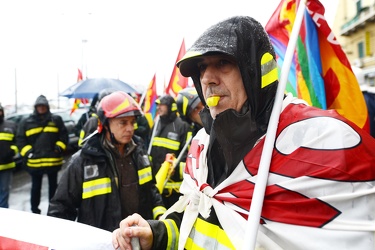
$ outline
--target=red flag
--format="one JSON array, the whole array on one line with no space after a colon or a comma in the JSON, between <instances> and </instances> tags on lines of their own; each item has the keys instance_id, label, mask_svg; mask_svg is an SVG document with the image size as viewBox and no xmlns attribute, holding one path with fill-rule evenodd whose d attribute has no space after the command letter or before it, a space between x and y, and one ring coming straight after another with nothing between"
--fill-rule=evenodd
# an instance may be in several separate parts
<instances>
[{"instance_id":1,"label":"red flag","mask_svg":"<svg viewBox=\"0 0 375 250\"><path fill-rule=\"evenodd\" d=\"M181 90L187 87L188 83L188 78L185 77L181 75L179 68L175 64L169 84L165 89L165 93L170 95L174 97L176 97L180 90ZM186 51L185 46L184 39L183 39L176 62L176 63L185 55Z\"/></svg>"},{"instance_id":2,"label":"red flag","mask_svg":"<svg viewBox=\"0 0 375 250\"><path fill-rule=\"evenodd\" d=\"M155 73L150 83L149 84L146 94L144 102L144 106L143 109L145 116L147 119L150 126L151 127L153 127L153 123L156 113L156 104L155 102L157 98L156 83L156 75Z\"/></svg>"},{"instance_id":3,"label":"red flag","mask_svg":"<svg viewBox=\"0 0 375 250\"><path fill-rule=\"evenodd\" d=\"M80 98L82 99L75 99L73 106L70 113L71 114L77 109L78 109L81 103L84 104L88 104L89 102L89 100L85 98ZM82 71L78 68L77 82L79 82L83 80Z\"/></svg>"},{"instance_id":4,"label":"red flag","mask_svg":"<svg viewBox=\"0 0 375 250\"><path fill-rule=\"evenodd\" d=\"M286 91L291 93L295 96L307 101L310 105L324 109L334 109L340 114L355 123L360 127L369 130L368 115L366 104L358 83L356 78L351 68L350 63L340 45L336 39L324 17L324 6L317 0L309 0L306 4L306 9L304 19L300 30L295 53L290 70ZM289 1L281 1L279 5L267 24L265 28L269 35L276 52L279 67L283 62L289 38L296 14L298 0L293 0Z\"/></svg>"},{"instance_id":5,"label":"red flag","mask_svg":"<svg viewBox=\"0 0 375 250\"><path fill-rule=\"evenodd\" d=\"M83 79L82 71L78 68L78 72L77 81L78 82L82 81Z\"/></svg>"}]
</instances>

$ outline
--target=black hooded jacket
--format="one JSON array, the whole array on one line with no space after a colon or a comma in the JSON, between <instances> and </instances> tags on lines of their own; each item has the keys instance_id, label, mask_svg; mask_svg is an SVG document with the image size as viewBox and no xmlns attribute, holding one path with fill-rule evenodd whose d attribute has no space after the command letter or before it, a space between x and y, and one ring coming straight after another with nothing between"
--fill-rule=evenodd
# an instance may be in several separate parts
<instances>
[{"instance_id":1,"label":"black hooded jacket","mask_svg":"<svg viewBox=\"0 0 375 250\"><path fill-rule=\"evenodd\" d=\"M262 76L276 68L276 60L271 60L266 63L261 61L266 53L275 58L275 53L267 35L260 23L250 17L234 17L219 23L210 28L194 43L185 56L178 64L182 75L192 77L195 86L205 108L200 113L206 131L210 136L210 142L208 154L210 172L208 181L214 187L230 174L244 156L254 145L259 138L266 133L267 128L273 105L278 83L277 78L270 82L262 82ZM211 116L203 96L197 62L200 56L211 54L224 54L233 57L238 64L248 99L240 112L230 109L218 114L214 121Z\"/></svg>"},{"instance_id":2,"label":"black hooded jacket","mask_svg":"<svg viewBox=\"0 0 375 250\"><path fill-rule=\"evenodd\" d=\"M200 114L205 130L210 136L210 142L208 146L208 183L211 187L215 187L227 177L254 145L266 132L273 105L278 83L276 74L268 74L275 71L276 67L275 55L267 34L259 22L250 17L236 16L212 26L197 40L187 52L183 59L178 62L179 70L184 76L192 78L201 100L205 107ZM218 114L213 121L203 96L200 80L200 74L197 65L200 56L220 53L233 57L238 64L248 98L240 112L230 109ZM154 236L153 249L166 249L167 243L173 241L173 237L169 236L165 225L159 221L149 221ZM221 226L213 208L208 219L198 216L210 224ZM173 220L179 229L182 214L175 212L168 215L167 219ZM262 76L270 76L274 77L264 77L262 82Z\"/></svg>"},{"instance_id":3,"label":"black hooded jacket","mask_svg":"<svg viewBox=\"0 0 375 250\"><path fill-rule=\"evenodd\" d=\"M69 139L68 132L61 117L59 115L55 115L50 112L48 102L44 95L40 95L35 102L35 110L30 116L21 121L20 125L18 126L17 137L16 141L21 154L24 158L25 168L32 173L39 172L46 173L60 170L63 163L63 152L66 148ZM38 114L36 106L39 105L43 105L47 106L48 110L45 114Z\"/></svg>"}]
</instances>

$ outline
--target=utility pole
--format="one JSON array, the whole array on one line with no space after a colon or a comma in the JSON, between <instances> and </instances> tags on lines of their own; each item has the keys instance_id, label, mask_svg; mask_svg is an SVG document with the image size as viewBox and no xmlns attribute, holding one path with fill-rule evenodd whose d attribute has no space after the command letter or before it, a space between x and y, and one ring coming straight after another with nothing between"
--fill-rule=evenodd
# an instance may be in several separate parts
<instances>
[{"instance_id":1,"label":"utility pole","mask_svg":"<svg viewBox=\"0 0 375 250\"><path fill-rule=\"evenodd\" d=\"M84 52L85 48L85 44L87 43L87 39L82 39L82 63L81 68L83 72L82 75L82 80L87 79L87 66L85 51Z\"/></svg>"},{"instance_id":2,"label":"utility pole","mask_svg":"<svg viewBox=\"0 0 375 250\"><path fill-rule=\"evenodd\" d=\"M60 105L59 90L59 73L57 73L57 109L60 109Z\"/></svg>"},{"instance_id":3,"label":"utility pole","mask_svg":"<svg viewBox=\"0 0 375 250\"><path fill-rule=\"evenodd\" d=\"M18 96L17 91L17 72L15 67L15 113L17 113L18 109L18 105L17 94Z\"/></svg>"}]
</instances>

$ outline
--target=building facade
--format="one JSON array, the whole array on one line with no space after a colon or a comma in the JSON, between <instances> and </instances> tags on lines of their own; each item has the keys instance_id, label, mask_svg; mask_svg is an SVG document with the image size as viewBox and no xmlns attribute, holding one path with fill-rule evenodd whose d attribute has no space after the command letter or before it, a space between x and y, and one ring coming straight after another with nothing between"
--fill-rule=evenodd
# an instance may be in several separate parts
<instances>
[{"instance_id":1,"label":"building facade","mask_svg":"<svg viewBox=\"0 0 375 250\"><path fill-rule=\"evenodd\" d=\"M337 12L333 29L336 36L353 67L360 68L363 79L364 82L360 82L361 85L375 86L375 0L339 0Z\"/></svg>"}]
</instances>

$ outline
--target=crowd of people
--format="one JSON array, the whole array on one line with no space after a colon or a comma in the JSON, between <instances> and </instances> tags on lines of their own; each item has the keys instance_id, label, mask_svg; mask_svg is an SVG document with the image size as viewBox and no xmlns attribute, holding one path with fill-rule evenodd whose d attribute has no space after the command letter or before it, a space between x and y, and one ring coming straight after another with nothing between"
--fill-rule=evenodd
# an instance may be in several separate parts
<instances>
[{"instance_id":1,"label":"crowd of people","mask_svg":"<svg viewBox=\"0 0 375 250\"><path fill-rule=\"evenodd\" d=\"M41 178L47 173L49 182L49 205L47 215L83 223L112 232L112 240L114 249L131 249L133 240L138 239L141 249L241 249L246 243L246 232L250 207L254 205L252 198L271 115L274 110L278 81L274 50L262 25L251 17L235 16L213 25L202 34L177 64L182 75L192 78L194 86L181 90L175 98L165 93L156 100L157 114L153 127L149 127L141 108L130 94L115 90L99 92L89 111L78 125L76 130L80 135L80 148L69 160L60 180L56 177L62 166L62 154L66 148L68 137L61 117L51 114L46 97L41 95L36 99L34 113L17 125L4 121L4 111L0 105L0 207L8 207L9 188L11 181L11 172L15 165L13 160L19 149L24 161L24 167L32 176L31 207L32 213L39 213ZM375 139L368 133L334 111L315 108L287 93L284 97L273 149L267 185L257 234L257 249L375 249L375 229ZM169 163L166 175L161 175L165 163Z\"/></svg>"}]
</instances>

